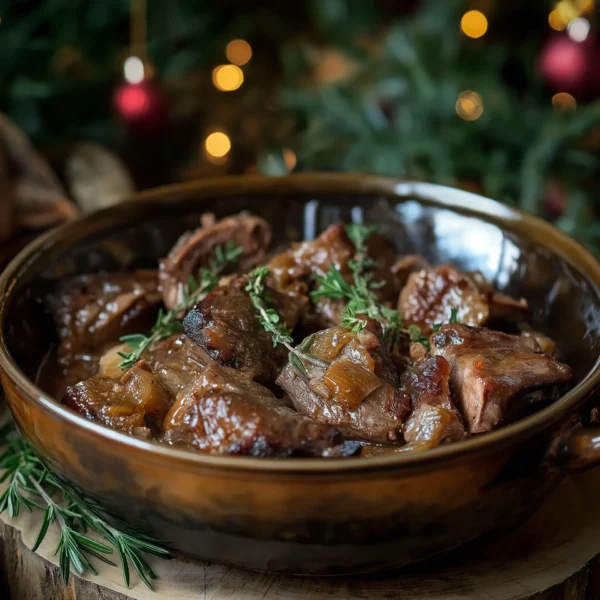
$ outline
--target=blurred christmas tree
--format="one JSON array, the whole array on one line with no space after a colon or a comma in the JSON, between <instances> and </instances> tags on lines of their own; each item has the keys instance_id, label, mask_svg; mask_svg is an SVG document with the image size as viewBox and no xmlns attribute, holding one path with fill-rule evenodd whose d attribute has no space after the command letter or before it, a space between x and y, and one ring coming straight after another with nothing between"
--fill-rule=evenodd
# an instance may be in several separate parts
<instances>
[{"instance_id":1,"label":"blurred christmas tree","mask_svg":"<svg viewBox=\"0 0 600 600\"><path fill-rule=\"evenodd\" d=\"M590 245L600 247L600 233L594 199L600 188L597 178L600 111L600 56L594 0L566 0L531 3L491 0L308 0L283 7L274 0L259 2L230 1L148 0L147 67L139 80L134 62L124 82L124 63L132 53L130 34L131 6L127 0L20 0L0 0L0 105L58 166L74 141L97 141L122 154L142 187L188 177L256 170L279 176L293 170L326 169L363 171L459 184L549 218Z\"/></svg>"}]
</instances>

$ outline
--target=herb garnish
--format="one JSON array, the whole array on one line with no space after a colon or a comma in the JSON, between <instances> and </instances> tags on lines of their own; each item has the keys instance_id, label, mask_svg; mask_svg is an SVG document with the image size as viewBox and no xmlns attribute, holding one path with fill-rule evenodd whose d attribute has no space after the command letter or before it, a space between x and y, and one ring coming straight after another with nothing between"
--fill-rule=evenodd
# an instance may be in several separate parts
<instances>
[{"instance_id":1,"label":"herb garnish","mask_svg":"<svg viewBox=\"0 0 600 600\"><path fill-rule=\"evenodd\" d=\"M271 296L265 286L264 280L269 274L268 266L261 266L253 270L248 276L248 282L245 289L248 293L257 312L257 318L265 330L271 334L274 346L278 344L284 345L289 350L289 361L296 370L306 377L307 373L303 361L311 363L326 369L330 364L326 361L308 353L307 350L311 347L314 336L307 338L298 348L294 348L290 329L283 323L280 316L272 305L273 301Z\"/></svg>"},{"instance_id":2,"label":"herb garnish","mask_svg":"<svg viewBox=\"0 0 600 600\"><path fill-rule=\"evenodd\" d=\"M0 469L5 469L0 482L8 480L9 486L0 497L0 514L6 509L11 518L18 516L21 508L31 512L33 508L43 510L45 515L32 551L36 551L45 537L51 525L57 523L60 529L60 539L56 552L59 556L59 563L63 582L67 585L72 568L80 575L86 571L98 575L89 557L93 557L113 566L117 565L105 557L116 550L121 562L125 582L128 588L130 581L129 562L147 586L151 588L151 580L157 577L144 558L144 554L151 554L169 559L169 552L157 545L155 540L145 536L127 532L110 524L99 507L79 494L75 488L49 471L41 461L32 446L13 430L0 442L8 445L0 458ZM85 535L88 529L98 533L107 543L102 543ZM61 496L60 500L55 498L57 491Z\"/></svg>"},{"instance_id":3,"label":"herb garnish","mask_svg":"<svg viewBox=\"0 0 600 600\"><path fill-rule=\"evenodd\" d=\"M421 343L429 352L431 349L430 343L427 336L423 335L421 328L416 325L409 325L408 330L411 342ZM448 323L459 323L458 314L458 308L452 306ZM432 329L433 332L438 332L444 323L440 322L438 323L434 323Z\"/></svg>"},{"instance_id":4,"label":"herb garnish","mask_svg":"<svg viewBox=\"0 0 600 600\"><path fill-rule=\"evenodd\" d=\"M342 320L341 325L355 332L360 331L367 326L367 321L357 316L362 314L377 320L385 326L384 337L391 337L393 345L397 336L397 332L403 325L398 311L381 304L373 291L385 285L385 281L376 282L372 280L371 270L375 264L373 260L367 256L367 240L378 228L374 226L365 226L358 224L351 224L346 227L346 233L355 246L355 256L349 263L353 278L353 285L349 284L344 278L339 270L333 265L325 276L315 275L320 286L310 294L314 298L325 297L333 299L348 300L345 311L341 314Z\"/></svg>"},{"instance_id":5,"label":"herb garnish","mask_svg":"<svg viewBox=\"0 0 600 600\"><path fill-rule=\"evenodd\" d=\"M216 246L215 251L215 257L211 262L209 268L202 268L199 273L199 279L189 276L187 284L183 286L183 300L173 309L166 312L160 309L156 322L152 328L150 336L146 336L142 334L134 334L122 336L119 340L126 344L133 350L129 353L119 352L119 356L123 358L119 365L124 370L132 367L138 362L145 351L158 342L182 331L183 327L180 315L189 311L195 303L202 299L218 285L219 276L226 266L237 261L242 252L242 248L230 241L224 246Z\"/></svg>"}]
</instances>

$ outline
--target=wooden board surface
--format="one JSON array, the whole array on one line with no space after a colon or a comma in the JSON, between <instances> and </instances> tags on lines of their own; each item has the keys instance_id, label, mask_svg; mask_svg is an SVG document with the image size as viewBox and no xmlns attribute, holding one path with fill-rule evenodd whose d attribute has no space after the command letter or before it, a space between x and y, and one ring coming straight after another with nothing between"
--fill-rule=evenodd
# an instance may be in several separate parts
<instances>
[{"instance_id":1,"label":"wooden board surface","mask_svg":"<svg viewBox=\"0 0 600 600\"><path fill-rule=\"evenodd\" d=\"M99 577L73 578L67 589L62 585L54 555L58 535L52 528L36 556L28 550L35 538L40 520L40 513L20 515L17 521L0 523L0 534L4 543L0 546L0 589L10 589L10 596L1 592L0 597L22 600L121 600L127 597L139 599L195 600L199 598L214 600L310 600L320 598L335 600L354 598L373 600L393 599L410 600L514 600L524 598L539 600L600 600L600 469L565 480L538 513L518 530L506 535L503 539L484 540L423 565L416 565L397 572L347 578L298 578L249 573L221 566L178 559L170 561L150 560L159 577L153 592L135 578L129 591L123 586L120 569L98 564Z\"/></svg>"}]
</instances>

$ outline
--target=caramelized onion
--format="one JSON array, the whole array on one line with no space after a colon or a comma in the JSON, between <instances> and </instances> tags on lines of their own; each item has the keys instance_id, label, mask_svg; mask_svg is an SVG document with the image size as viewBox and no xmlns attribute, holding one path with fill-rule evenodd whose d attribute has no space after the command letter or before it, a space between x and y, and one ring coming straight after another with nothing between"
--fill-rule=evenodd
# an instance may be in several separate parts
<instances>
[{"instance_id":1,"label":"caramelized onion","mask_svg":"<svg viewBox=\"0 0 600 600\"><path fill-rule=\"evenodd\" d=\"M355 338L355 334L340 326L336 326L316 334L311 346L308 350L313 355L324 359L331 360L338 356L348 342Z\"/></svg>"},{"instance_id":2,"label":"caramelized onion","mask_svg":"<svg viewBox=\"0 0 600 600\"><path fill-rule=\"evenodd\" d=\"M375 375L368 370L347 359L340 359L332 364L324 374L324 382L331 389L335 396L335 400L349 410L352 411L356 410L367 396L372 392L383 385L381 380Z\"/></svg>"}]
</instances>

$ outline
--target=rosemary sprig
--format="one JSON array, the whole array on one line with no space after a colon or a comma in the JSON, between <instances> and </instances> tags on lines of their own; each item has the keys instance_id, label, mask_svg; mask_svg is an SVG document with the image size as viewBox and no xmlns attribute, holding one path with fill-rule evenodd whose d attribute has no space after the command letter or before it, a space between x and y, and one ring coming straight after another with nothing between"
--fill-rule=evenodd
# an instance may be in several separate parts
<instances>
[{"instance_id":1,"label":"rosemary sprig","mask_svg":"<svg viewBox=\"0 0 600 600\"><path fill-rule=\"evenodd\" d=\"M126 585L130 584L129 562L147 586L151 588L151 579L156 577L144 558L146 553L168 558L170 553L150 538L119 529L106 521L101 508L79 494L76 489L49 471L41 461L32 446L13 430L0 443L6 443L6 449L0 457L0 469L5 469L0 481L9 481L8 487L0 497L0 513L6 510L11 518L18 516L20 507L31 512L34 507L45 512L38 535L32 550L36 551L44 539L50 527L56 523L60 529L60 537L56 552L59 556L59 563L63 580L66 585L72 569L81 574L87 571L98 574L91 561L91 556L113 566L117 565L105 557L115 549L119 555ZM85 535L88 528L98 533L107 543L100 542ZM60 494L61 500L55 499L56 491Z\"/></svg>"},{"instance_id":2,"label":"rosemary sprig","mask_svg":"<svg viewBox=\"0 0 600 600\"><path fill-rule=\"evenodd\" d=\"M304 361L326 369L329 365L328 362L306 352L311 344L306 344L309 339L312 343L312 338L308 338L300 347L294 348L290 329L283 323L280 316L272 305L273 300L265 285L264 280L269 274L268 266L261 266L253 270L248 277L248 282L245 289L248 293L257 312L257 318L265 330L271 334L273 341L273 345L282 344L289 352L289 361L296 370L306 377L307 373Z\"/></svg>"},{"instance_id":3,"label":"rosemary sprig","mask_svg":"<svg viewBox=\"0 0 600 600\"><path fill-rule=\"evenodd\" d=\"M173 309L166 312L161 309L149 336L141 334L134 334L122 336L119 340L131 348L132 352L119 352L119 356L124 359L118 364L122 370L129 369L139 361L144 352L158 342L182 331L183 327L180 315L186 313L193 307L195 303L202 299L218 285L219 275L228 265L237 262L243 250L230 241L224 246L216 246L215 251L215 257L211 262L209 268L204 268L200 270L198 279L190 276L186 285L183 286L183 300Z\"/></svg>"},{"instance_id":4,"label":"rosemary sprig","mask_svg":"<svg viewBox=\"0 0 600 600\"><path fill-rule=\"evenodd\" d=\"M367 241L372 234L378 230L376 226L369 227L358 224L351 224L346 227L346 233L355 246L355 256L349 263L353 278L353 284L349 284L344 278L339 270L333 265L325 276L315 275L320 286L310 294L313 298L326 297L333 299L347 300L347 305L345 311L341 313L343 326L357 332L366 327L367 321L357 315L366 315L381 322L385 327L384 336L391 341L392 347L396 340L398 331L402 325L399 312L380 303L373 291L384 285L386 282L373 282L370 271L375 264L373 260L367 256Z\"/></svg>"}]
</instances>

